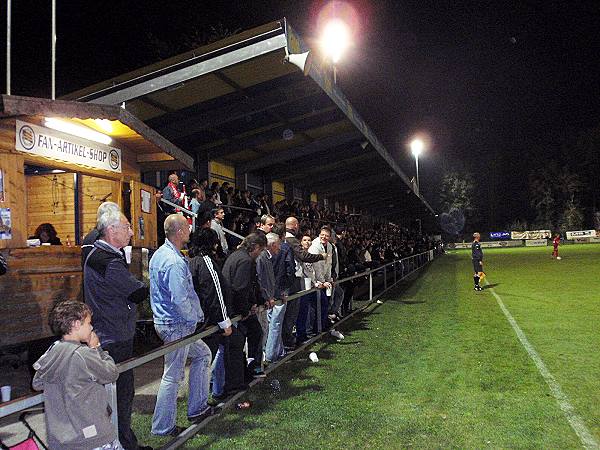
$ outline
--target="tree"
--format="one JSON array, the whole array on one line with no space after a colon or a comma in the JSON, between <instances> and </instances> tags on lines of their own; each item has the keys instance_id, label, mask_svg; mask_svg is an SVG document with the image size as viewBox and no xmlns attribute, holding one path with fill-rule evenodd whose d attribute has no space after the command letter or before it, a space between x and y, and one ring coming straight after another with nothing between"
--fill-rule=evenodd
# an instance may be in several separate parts
<instances>
[{"instance_id":1,"label":"tree","mask_svg":"<svg viewBox=\"0 0 600 450\"><path fill-rule=\"evenodd\" d=\"M462 211L465 216L471 215L474 211L473 196L474 190L473 177L467 172L462 175L456 172L449 172L442 177L440 197L442 209L443 212L448 212L454 209Z\"/></svg>"},{"instance_id":2,"label":"tree","mask_svg":"<svg viewBox=\"0 0 600 450\"><path fill-rule=\"evenodd\" d=\"M557 229L568 230L581 229L584 221L583 213L578 203L577 195L583 190L583 184L579 175L570 171L567 166L559 166L553 162L543 167L534 169L529 176L530 203L536 213L534 228L555 230Z\"/></svg>"},{"instance_id":3,"label":"tree","mask_svg":"<svg viewBox=\"0 0 600 450\"><path fill-rule=\"evenodd\" d=\"M441 212L440 219L440 223L443 229L448 233L455 236L462 232L466 222L472 217L474 210L473 196L474 190L473 177L467 172L461 175L457 172L448 172L442 179L440 191Z\"/></svg>"}]
</instances>

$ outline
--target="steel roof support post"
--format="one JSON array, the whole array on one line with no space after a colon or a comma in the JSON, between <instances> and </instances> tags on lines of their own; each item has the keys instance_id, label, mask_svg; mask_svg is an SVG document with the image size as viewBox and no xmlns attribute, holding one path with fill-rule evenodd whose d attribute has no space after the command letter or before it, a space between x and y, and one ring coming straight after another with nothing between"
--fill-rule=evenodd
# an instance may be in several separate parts
<instances>
[{"instance_id":1,"label":"steel roof support post","mask_svg":"<svg viewBox=\"0 0 600 450\"><path fill-rule=\"evenodd\" d=\"M210 170L210 162L207 154L203 155L199 153L195 153L195 163L196 175L198 182L202 179L209 180Z\"/></svg>"},{"instance_id":2,"label":"steel roof support post","mask_svg":"<svg viewBox=\"0 0 600 450\"><path fill-rule=\"evenodd\" d=\"M271 201L273 201L273 179L271 175L267 174L268 175L263 175L263 192L271 198Z\"/></svg>"},{"instance_id":3,"label":"steel roof support post","mask_svg":"<svg viewBox=\"0 0 600 450\"><path fill-rule=\"evenodd\" d=\"M236 188L240 190L247 190L248 186L247 173L243 171L238 167L236 167L235 170L235 180Z\"/></svg>"}]
</instances>

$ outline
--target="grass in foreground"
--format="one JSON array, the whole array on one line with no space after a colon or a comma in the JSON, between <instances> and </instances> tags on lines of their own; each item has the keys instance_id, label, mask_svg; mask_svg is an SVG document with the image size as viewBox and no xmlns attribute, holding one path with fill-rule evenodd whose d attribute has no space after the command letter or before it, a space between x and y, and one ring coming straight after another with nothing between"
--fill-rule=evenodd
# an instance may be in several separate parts
<instances>
[{"instance_id":1,"label":"grass in foreground","mask_svg":"<svg viewBox=\"0 0 600 450\"><path fill-rule=\"evenodd\" d=\"M322 342L310 349L318 353L320 362L311 364L304 354L280 368L245 397L254 403L250 410L227 412L187 443L185 448L299 449L312 448L457 448L508 447L531 448L575 448L581 446L533 363L524 351L489 291L472 292L469 253L456 253L437 260L409 288L385 296L385 304L349 323L345 328L346 339L341 342ZM598 376L599 346L597 328L600 310L595 292L600 292L600 280L595 274L600 247L564 247L561 262L552 260L545 249L505 249L486 252L486 270L490 281L562 387L596 439L600 439L599 385ZM140 437L149 434L151 415L136 415L134 425ZM166 438L141 438L155 447L167 442ZM179 424L185 424L185 403L181 403ZM279 379L280 391L270 387L274 379Z\"/></svg>"}]
</instances>

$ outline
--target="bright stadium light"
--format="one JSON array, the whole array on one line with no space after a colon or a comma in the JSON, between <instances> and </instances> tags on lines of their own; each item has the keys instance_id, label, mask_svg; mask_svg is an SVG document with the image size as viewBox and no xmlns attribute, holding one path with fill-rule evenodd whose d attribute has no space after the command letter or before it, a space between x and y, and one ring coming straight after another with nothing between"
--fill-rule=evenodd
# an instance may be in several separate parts
<instances>
[{"instance_id":1,"label":"bright stadium light","mask_svg":"<svg viewBox=\"0 0 600 450\"><path fill-rule=\"evenodd\" d=\"M340 19L332 19L324 27L321 37L321 45L325 54L330 58L333 64L337 64L350 45L350 30L346 23Z\"/></svg>"},{"instance_id":2,"label":"bright stadium light","mask_svg":"<svg viewBox=\"0 0 600 450\"><path fill-rule=\"evenodd\" d=\"M416 138L411 141L410 146L412 154L417 158L421 154L424 149L424 142L420 139Z\"/></svg>"},{"instance_id":3,"label":"bright stadium light","mask_svg":"<svg viewBox=\"0 0 600 450\"><path fill-rule=\"evenodd\" d=\"M421 154L425 147L423 140L416 138L411 141L410 146L412 154L415 158L416 166L416 182L417 190L421 189L420 188L419 179L419 166L418 161L420 153Z\"/></svg>"}]
</instances>

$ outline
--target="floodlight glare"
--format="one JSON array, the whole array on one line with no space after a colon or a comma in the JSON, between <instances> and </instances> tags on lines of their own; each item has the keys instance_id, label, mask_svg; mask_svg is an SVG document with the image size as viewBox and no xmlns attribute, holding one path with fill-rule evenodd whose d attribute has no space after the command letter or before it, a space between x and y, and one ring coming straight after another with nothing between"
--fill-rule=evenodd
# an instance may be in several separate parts
<instances>
[{"instance_id":1,"label":"floodlight glare","mask_svg":"<svg viewBox=\"0 0 600 450\"><path fill-rule=\"evenodd\" d=\"M422 152L424 148L424 142L420 139L414 139L410 144L411 151L413 155L413 156L418 157Z\"/></svg>"},{"instance_id":2,"label":"floodlight glare","mask_svg":"<svg viewBox=\"0 0 600 450\"><path fill-rule=\"evenodd\" d=\"M321 44L324 51L327 56L330 57L333 63L337 64L345 51L350 46L350 31L345 22L339 19L334 19L327 23L324 28L321 38Z\"/></svg>"}]
</instances>

